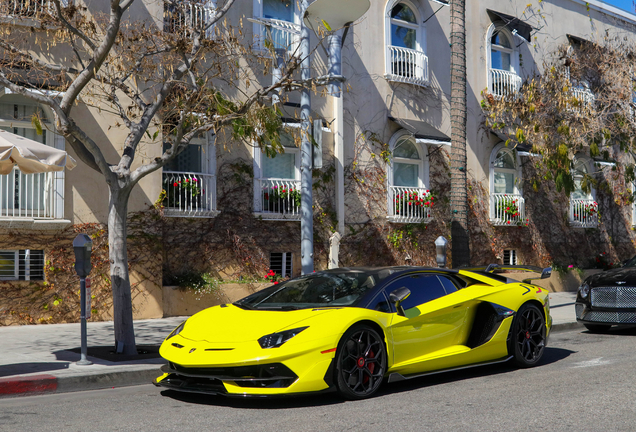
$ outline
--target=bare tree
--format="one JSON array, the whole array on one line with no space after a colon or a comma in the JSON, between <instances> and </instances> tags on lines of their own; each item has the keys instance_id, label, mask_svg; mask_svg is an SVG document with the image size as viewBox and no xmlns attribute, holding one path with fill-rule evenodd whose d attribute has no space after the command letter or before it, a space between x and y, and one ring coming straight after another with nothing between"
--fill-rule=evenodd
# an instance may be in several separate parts
<instances>
[{"instance_id":1,"label":"bare tree","mask_svg":"<svg viewBox=\"0 0 636 432\"><path fill-rule=\"evenodd\" d=\"M171 30L165 32L153 22L132 22L127 13L135 0L108 0L108 13L99 15L78 4L64 6L61 0L51 0L52 8L43 7L47 2L30 2L41 5L31 16L40 24L36 29L22 25L0 28L0 85L50 108L54 114L56 129L85 164L102 174L110 192L108 222L110 267L114 312L115 342L124 344L124 354L136 354L128 264L126 219L131 191L142 178L162 167L187 147L191 139L202 132L213 131L218 134L225 130L234 138L256 143L270 152L282 151L278 135L281 124L276 106L272 106L269 96L273 91L292 91L306 86L315 88L317 82L294 80L299 60L290 55L282 66L280 80L266 88L258 84L258 75L267 71L276 55L256 56L242 38L242 29L223 25L223 18L234 4L234 0L218 1L216 8L194 15L184 8L191 6L203 7L202 2L164 1L166 11L165 24ZM80 103L97 106L117 117L119 127L125 128L126 135L118 161L109 160L92 135L74 116L73 107ZM144 141L159 141L166 149L159 157L149 158L138 155ZM65 61L55 61L46 53L50 47L65 47ZM63 91L61 99L32 89L52 89ZM25 2L9 1L4 7L13 8Z\"/></svg>"}]
</instances>

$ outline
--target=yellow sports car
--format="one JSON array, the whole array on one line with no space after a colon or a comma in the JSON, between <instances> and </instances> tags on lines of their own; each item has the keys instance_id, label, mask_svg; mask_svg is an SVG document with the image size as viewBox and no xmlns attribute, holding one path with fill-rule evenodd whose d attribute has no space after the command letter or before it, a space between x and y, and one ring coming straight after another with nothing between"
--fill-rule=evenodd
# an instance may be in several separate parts
<instances>
[{"instance_id":1,"label":"yellow sports car","mask_svg":"<svg viewBox=\"0 0 636 432\"><path fill-rule=\"evenodd\" d=\"M552 321L549 311L548 291L530 283L530 278L519 282L493 272L503 270L539 271L542 278L549 277L551 270L532 267L491 265L487 267L456 270L418 267L342 268L308 274L267 288L233 303L212 307L196 314L178 326L163 342L159 352L169 363L162 368L163 375L154 380L156 385L175 390L232 396L270 396L336 390L346 399L359 399L372 396L385 379L392 382L438 372L511 360L520 367L534 366L541 358L548 339Z\"/></svg>"}]
</instances>

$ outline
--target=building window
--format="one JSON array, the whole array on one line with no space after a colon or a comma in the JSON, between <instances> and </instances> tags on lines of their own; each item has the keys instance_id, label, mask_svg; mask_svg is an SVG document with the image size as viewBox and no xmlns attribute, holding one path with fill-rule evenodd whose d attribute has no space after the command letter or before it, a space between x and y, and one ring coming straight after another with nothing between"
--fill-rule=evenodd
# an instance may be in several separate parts
<instances>
[{"instance_id":1,"label":"building window","mask_svg":"<svg viewBox=\"0 0 636 432\"><path fill-rule=\"evenodd\" d=\"M571 226L585 228L596 227L598 224L598 205L595 199L595 191L589 181L591 161L587 158L583 157L576 157L574 163L573 175L574 185L574 190L570 195L569 218Z\"/></svg>"},{"instance_id":2,"label":"building window","mask_svg":"<svg viewBox=\"0 0 636 432\"><path fill-rule=\"evenodd\" d=\"M215 12L216 4L216 0L187 0L185 1L170 3L164 2L163 25L164 32L177 34L181 33L185 36L190 36L193 30L203 30L210 21ZM204 36L207 38L212 38L214 34L214 27L212 26L206 30Z\"/></svg>"},{"instance_id":3,"label":"building window","mask_svg":"<svg viewBox=\"0 0 636 432\"><path fill-rule=\"evenodd\" d=\"M433 204L432 197L428 185L428 159L425 145L418 143L415 137L405 130L400 130L390 139L389 146L392 151L391 173L388 179L388 218L393 222L416 223L431 220L431 208Z\"/></svg>"},{"instance_id":4,"label":"building window","mask_svg":"<svg viewBox=\"0 0 636 432\"><path fill-rule=\"evenodd\" d=\"M212 217L218 214L216 207L216 156L213 133L205 132L192 139L188 146L170 162L163 167L164 213L167 216L200 217Z\"/></svg>"},{"instance_id":5,"label":"building window","mask_svg":"<svg viewBox=\"0 0 636 432\"><path fill-rule=\"evenodd\" d=\"M491 94L496 97L500 97L510 95L518 92L521 87L522 80L518 73L519 67L519 57L512 34L507 27L494 24L490 26L487 36L488 66L488 89Z\"/></svg>"},{"instance_id":6,"label":"building window","mask_svg":"<svg viewBox=\"0 0 636 432\"><path fill-rule=\"evenodd\" d=\"M0 250L0 280L44 280L44 252L41 250L27 250Z\"/></svg>"},{"instance_id":7,"label":"building window","mask_svg":"<svg viewBox=\"0 0 636 432\"><path fill-rule=\"evenodd\" d=\"M254 183L254 203L255 213L264 219L289 219L300 220L300 151L296 144L294 137L291 133L284 131L280 133L281 144L284 148L284 152L271 157L267 155L257 146L254 150L254 172L255 176Z\"/></svg>"},{"instance_id":8,"label":"building window","mask_svg":"<svg viewBox=\"0 0 636 432\"><path fill-rule=\"evenodd\" d=\"M253 13L263 24L254 23L254 35L257 35L257 46L262 49L266 48L262 41L269 39L272 41L274 49L282 49L287 51L293 53L298 45L300 34L300 20L297 2L292 0L254 0L253 9Z\"/></svg>"},{"instance_id":9,"label":"building window","mask_svg":"<svg viewBox=\"0 0 636 432\"><path fill-rule=\"evenodd\" d=\"M293 271L292 256L292 252L285 252L281 253L270 253L270 269L276 273L284 278L287 277L292 277Z\"/></svg>"},{"instance_id":10,"label":"building window","mask_svg":"<svg viewBox=\"0 0 636 432\"><path fill-rule=\"evenodd\" d=\"M502 142L494 148L491 155L490 166L490 216L491 222L495 225L525 225L527 221L525 217L525 204L521 189L521 176L520 165L516 151L505 146Z\"/></svg>"},{"instance_id":11,"label":"building window","mask_svg":"<svg viewBox=\"0 0 636 432\"><path fill-rule=\"evenodd\" d=\"M3 6L0 6L0 14L12 17L31 18L36 18L41 15L55 13L55 6L53 1L49 0L3 0ZM60 3L62 7L67 7L73 1L65 0L61 0Z\"/></svg>"},{"instance_id":12,"label":"building window","mask_svg":"<svg viewBox=\"0 0 636 432\"><path fill-rule=\"evenodd\" d=\"M43 219L58 219L63 218L64 172L24 174L18 168L14 168L9 174L0 175L0 217ZM52 128L51 116L48 110L22 96L14 94L6 94L0 98L0 129L49 146L64 150L64 138L56 134ZM38 116L42 125L42 133L38 134L32 123L33 116Z\"/></svg>"},{"instance_id":13,"label":"building window","mask_svg":"<svg viewBox=\"0 0 636 432\"><path fill-rule=\"evenodd\" d=\"M390 2L391 7L387 14L385 26L386 40L386 78L392 81L411 83L424 86L428 84L428 59L426 55L426 48L425 29L421 21L419 11L415 5L406 1L396 3Z\"/></svg>"},{"instance_id":14,"label":"building window","mask_svg":"<svg viewBox=\"0 0 636 432\"><path fill-rule=\"evenodd\" d=\"M503 265L517 265L517 257L516 250L504 250L503 253Z\"/></svg>"}]
</instances>

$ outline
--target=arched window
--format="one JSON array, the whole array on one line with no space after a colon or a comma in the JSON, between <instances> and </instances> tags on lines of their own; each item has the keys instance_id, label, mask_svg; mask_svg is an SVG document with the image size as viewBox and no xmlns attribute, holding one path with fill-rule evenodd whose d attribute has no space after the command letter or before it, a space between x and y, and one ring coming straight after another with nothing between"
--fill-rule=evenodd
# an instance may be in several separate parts
<instances>
[{"instance_id":1,"label":"arched window","mask_svg":"<svg viewBox=\"0 0 636 432\"><path fill-rule=\"evenodd\" d=\"M402 130L393 135L389 143L392 154L391 170L388 179L388 215L390 220L396 222L416 222L427 221L431 219L431 208L434 202L428 188L428 159L425 146L417 141L408 131Z\"/></svg>"},{"instance_id":2,"label":"arched window","mask_svg":"<svg viewBox=\"0 0 636 432\"><path fill-rule=\"evenodd\" d=\"M284 153L277 154L273 157L268 157L258 146L254 150L254 205L255 213L264 219L291 219L298 220L300 216L300 151L292 133L283 130L280 134L280 139L284 149Z\"/></svg>"},{"instance_id":3,"label":"arched window","mask_svg":"<svg viewBox=\"0 0 636 432\"><path fill-rule=\"evenodd\" d=\"M514 43L514 39L512 34L507 27L493 24L491 25L487 34L488 82L488 88L490 93L497 97L505 96L516 92L520 89L521 83L521 78L518 74L519 57L517 49Z\"/></svg>"},{"instance_id":4,"label":"arched window","mask_svg":"<svg viewBox=\"0 0 636 432\"><path fill-rule=\"evenodd\" d=\"M521 189L521 176L519 159L515 150L506 147L504 142L494 147L491 155L490 166L490 214L491 222L496 225L518 225L525 224L526 220L525 215L525 205Z\"/></svg>"},{"instance_id":5,"label":"arched window","mask_svg":"<svg viewBox=\"0 0 636 432\"><path fill-rule=\"evenodd\" d=\"M569 218L571 226L578 227L594 227L598 225L598 205L595 199L595 191L589 181L589 176L591 173L591 159L584 157L576 157L574 161L572 174L574 182L574 190L570 195L570 201Z\"/></svg>"},{"instance_id":6,"label":"arched window","mask_svg":"<svg viewBox=\"0 0 636 432\"><path fill-rule=\"evenodd\" d=\"M421 23L420 15L416 6L407 1L389 2L390 7L387 12L385 28L387 49L386 54L386 76L388 80L423 85L428 85L428 59L426 55L426 48L425 29Z\"/></svg>"}]
</instances>

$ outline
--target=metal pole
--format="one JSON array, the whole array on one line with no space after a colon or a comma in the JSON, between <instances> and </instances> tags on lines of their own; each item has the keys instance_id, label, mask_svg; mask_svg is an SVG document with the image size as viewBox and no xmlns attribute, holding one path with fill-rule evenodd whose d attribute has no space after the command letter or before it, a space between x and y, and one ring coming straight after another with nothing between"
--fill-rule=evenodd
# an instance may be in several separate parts
<instances>
[{"instance_id":1,"label":"metal pole","mask_svg":"<svg viewBox=\"0 0 636 432\"><path fill-rule=\"evenodd\" d=\"M309 137L311 124L310 119L310 109L311 105L310 90L305 87L301 93L301 212L301 260L302 274L312 273L314 269L313 254L313 228L312 165L312 145ZM301 60L301 80L309 80L311 75L310 68L310 34L309 29L301 18L300 56ZM308 6L308 0L301 0L301 8L303 17Z\"/></svg>"},{"instance_id":2,"label":"metal pole","mask_svg":"<svg viewBox=\"0 0 636 432\"><path fill-rule=\"evenodd\" d=\"M81 276L80 281L80 289L81 311L81 356L80 360L75 364L79 365L92 365L92 362L87 360L87 333L86 310L86 278Z\"/></svg>"}]
</instances>

